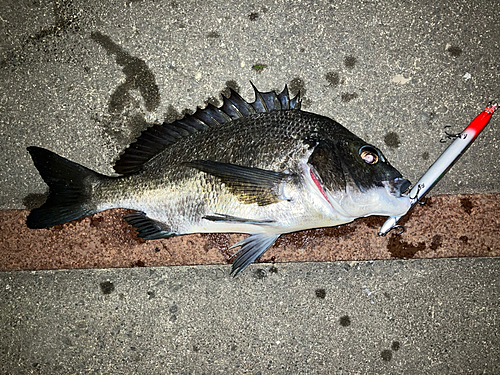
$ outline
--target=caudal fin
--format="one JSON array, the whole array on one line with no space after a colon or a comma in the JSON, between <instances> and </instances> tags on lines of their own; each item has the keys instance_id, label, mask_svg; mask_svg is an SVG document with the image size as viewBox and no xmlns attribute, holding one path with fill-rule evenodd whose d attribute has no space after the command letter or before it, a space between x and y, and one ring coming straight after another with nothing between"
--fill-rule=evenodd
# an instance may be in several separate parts
<instances>
[{"instance_id":1,"label":"caudal fin","mask_svg":"<svg viewBox=\"0 0 500 375\"><path fill-rule=\"evenodd\" d=\"M27 218L27 226L30 228L44 228L60 224L96 213L98 210L91 200L92 183L96 182L104 176L78 164L64 158L48 150L37 147L28 147L27 149L31 155L32 159L42 178L49 187L49 195L45 203L40 207L32 210Z\"/></svg>"}]
</instances>

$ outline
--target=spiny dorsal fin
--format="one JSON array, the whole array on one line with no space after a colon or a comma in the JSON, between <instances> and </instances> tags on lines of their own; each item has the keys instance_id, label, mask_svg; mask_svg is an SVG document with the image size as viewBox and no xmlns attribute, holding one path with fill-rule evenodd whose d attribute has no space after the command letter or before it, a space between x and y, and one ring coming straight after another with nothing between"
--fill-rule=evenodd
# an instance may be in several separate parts
<instances>
[{"instance_id":1,"label":"spiny dorsal fin","mask_svg":"<svg viewBox=\"0 0 500 375\"><path fill-rule=\"evenodd\" d=\"M255 93L255 100L251 103L246 102L238 93L231 89L229 97L223 97L223 105L218 108L209 103L205 109L198 108L194 114L186 115L183 119L160 125L155 125L143 131L139 138L126 149L114 166L115 171L120 174L129 174L139 171L143 164L183 137L230 121L257 113L268 112L278 110L300 109L300 98L298 93L294 98L290 98L287 85L279 95L274 92L259 92L255 86L251 83Z\"/></svg>"}]
</instances>

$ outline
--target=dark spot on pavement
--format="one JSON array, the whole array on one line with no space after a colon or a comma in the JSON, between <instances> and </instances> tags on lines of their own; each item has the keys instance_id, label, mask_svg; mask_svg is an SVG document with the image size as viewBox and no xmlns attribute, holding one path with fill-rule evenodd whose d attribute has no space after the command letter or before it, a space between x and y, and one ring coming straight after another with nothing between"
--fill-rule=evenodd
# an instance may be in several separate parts
<instances>
[{"instance_id":1,"label":"dark spot on pavement","mask_svg":"<svg viewBox=\"0 0 500 375\"><path fill-rule=\"evenodd\" d=\"M461 198L460 201L461 206L465 213L466 212L469 216L472 212L473 204L471 200L468 198Z\"/></svg>"},{"instance_id":2,"label":"dark spot on pavement","mask_svg":"<svg viewBox=\"0 0 500 375\"><path fill-rule=\"evenodd\" d=\"M398 351L400 348L400 343L397 341L393 341L392 346L391 344L391 349L394 351Z\"/></svg>"},{"instance_id":3,"label":"dark spot on pavement","mask_svg":"<svg viewBox=\"0 0 500 375\"><path fill-rule=\"evenodd\" d=\"M175 304L173 305L169 308L169 312L172 313L176 313L178 310L178 306Z\"/></svg>"},{"instance_id":4,"label":"dark spot on pavement","mask_svg":"<svg viewBox=\"0 0 500 375\"><path fill-rule=\"evenodd\" d=\"M254 278L258 279L262 279L268 276L265 270L260 268L254 272Z\"/></svg>"},{"instance_id":5,"label":"dark spot on pavement","mask_svg":"<svg viewBox=\"0 0 500 375\"><path fill-rule=\"evenodd\" d=\"M78 31L80 30L79 21L77 14L77 10L71 9L72 1L55 1L53 4L53 11L54 23L52 26L45 28L41 30L37 33L30 36L28 40L36 41L40 41L49 36L60 36L64 32L71 30Z\"/></svg>"},{"instance_id":6,"label":"dark spot on pavement","mask_svg":"<svg viewBox=\"0 0 500 375\"><path fill-rule=\"evenodd\" d=\"M251 21L254 21L258 19L259 17L259 13L255 12L251 13L250 13L248 17Z\"/></svg>"},{"instance_id":7,"label":"dark spot on pavement","mask_svg":"<svg viewBox=\"0 0 500 375\"><path fill-rule=\"evenodd\" d=\"M156 297L156 295L155 291L148 291L147 294L149 296L149 300L150 300Z\"/></svg>"},{"instance_id":8,"label":"dark spot on pavement","mask_svg":"<svg viewBox=\"0 0 500 375\"><path fill-rule=\"evenodd\" d=\"M398 134L394 132L390 132L385 135L384 140L385 144L389 147L394 148L398 148L400 145L401 143Z\"/></svg>"},{"instance_id":9,"label":"dark spot on pavement","mask_svg":"<svg viewBox=\"0 0 500 375\"><path fill-rule=\"evenodd\" d=\"M278 268L273 265L269 270L269 273L275 274L278 273ZM274 262L274 259L273 260Z\"/></svg>"},{"instance_id":10,"label":"dark spot on pavement","mask_svg":"<svg viewBox=\"0 0 500 375\"><path fill-rule=\"evenodd\" d=\"M459 239L466 244L467 244L469 240L468 236L467 236L463 235L465 236L460 236Z\"/></svg>"},{"instance_id":11,"label":"dark spot on pavement","mask_svg":"<svg viewBox=\"0 0 500 375\"><path fill-rule=\"evenodd\" d=\"M303 80L299 77L294 77L290 82L289 86L290 94L293 96L295 96L300 92L302 98L305 96L306 92L305 84Z\"/></svg>"},{"instance_id":12,"label":"dark spot on pavement","mask_svg":"<svg viewBox=\"0 0 500 375\"><path fill-rule=\"evenodd\" d=\"M199 348L197 345L193 345L193 351L195 352L199 352L200 349Z\"/></svg>"},{"instance_id":13,"label":"dark spot on pavement","mask_svg":"<svg viewBox=\"0 0 500 375\"><path fill-rule=\"evenodd\" d=\"M325 299L326 295L326 293L325 289L321 288L320 289L316 289L315 292L316 297L320 298L321 299Z\"/></svg>"},{"instance_id":14,"label":"dark spot on pavement","mask_svg":"<svg viewBox=\"0 0 500 375\"><path fill-rule=\"evenodd\" d=\"M422 159L424 160L428 160L430 156L429 152L426 151L422 153Z\"/></svg>"},{"instance_id":15,"label":"dark spot on pavement","mask_svg":"<svg viewBox=\"0 0 500 375\"><path fill-rule=\"evenodd\" d=\"M351 55L349 55L345 57L344 62L345 67L349 69L353 69L355 66L356 62L356 58L353 56Z\"/></svg>"},{"instance_id":16,"label":"dark spot on pavement","mask_svg":"<svg viewBox=\"0 0 500 375\"><path fill-rule=\"evenodd\" d=\"M219 101L216 97L212 96L210 97L209 97L205 100L204 101L205 105L208 106L210 104L216 107L218 107L220 106L220 102Z\"/></svg>"},{"instance_id":17,"label":"dark spot on pavement","mask_svg":"<svg viewBox=\"0 0 500 375\"><path fill-rule=\"evenodd\" d=\"M145 265L144 261L140 260L138 260L132 263L132 267L145 267Z\"/></svg>"},{"instance_id":18,"label":"dark spot on pavement","mask_svg":"<svg viewBox=\"0 0 500 375\"><path fill-rule=\"evenodd\" d=\"M440 235L434 235L432 238L431 244L430 247L431 250L435 250L439 248L442 244L442 236Z\"/></svg>"},{"instance_id":19,"label":"dark spot on pavement","mask_svg":"<svg viewBox=\"0 0 500 375\"><path fill-rule=\"evenodd\" d=\"M231 351L236 351L237 350L237 346L234 344L232 344L231 347Z\"/></svg>"},{"instance_id":20,"label":"dark spot on pavement","mask_svg":"<svg viewBox=\"0 0 500 375\"><path fill-rule=\"evenodd\" d=\"M358 96L358 94L356 93L343 93L342 92L341 97L342 102L348 103L349 102L352 100L357 98Z\"/></svg>"},{"instance_id":21,"label":"dark spot on pavement","mask_svg":"<svg viewBox=\"0 0 500 375\"><path fill-rule=\"evenodd\" d=\"M115 289L115 287L113 283L109 281L105 281L100 283L100 288L102 292L104 295L108 295L112 293Z\"/></svg>"},{"instance_id":22,"label":"dark spot on pavement","mask_svg":"<svg viewBox=\"0 0 500 375\"><path fill-rule=\"evenodd\" d=\"M384 361L390 361L392 358L392 351L387 349L381 352L381 356Z\"/></svg>"},{"instance_id":23,"label":"dark spot on pavement","mask_svg":"<svg viewBox=\"0 0 500 375\"><path fill-rule=\"evenodd\" d=\"M230 246L230 235L226 233L209 233L205 234L200 234L205 241L204 248L205 251L209 251L210 249L214 249L218 250L221 254L225 254Z\"/></svg>"},{"instance_id":24,"label":"dark spot on pavement","mask_svg":"<svg viewBox=\"0 0 500 375\"><path fill-rule=\"evenodd\" d=\"M366 224L369 228L374 229L380 229L380 228L384 223L387 219L387 217L377 216L369 216L371 217L361 218L354 223L358 224L362 223Z\"/></svg>"},{"instance_id":25,"label":"dark spot on pavement","mask_svg":"<svg viewBox=\"0 0 500 375\"><path fill-rule=\"evenodd\" d=\"M220 34L219 33L215 31L213 31L209 32L206 36L208 38L220 38Z\"/></svg>"},{"instance_id":26,"label":"dark spot on pavement","mask_svg":"<svg viewBox=\"0 0 500 375\"><path fill-rule=\"evenodd\" d=\"M221 91L221 94L226 97L229 97L230 95L230 90L228 89L231 89L238 93L239 93L240 89L240 88L237 82L233 80L228 80L230 81L226 81L225 86L226 84L226 88Z\"/></svg>"},{"instance_id":27,"label":"dark spot on pavement","mask_svg":"<svg viewBox=\"0 0 500 375\"><path fill-rule=\"evenodd\" d=\"M462 53L463 52L461 48L457 46L450 46L447 50L452 57L459 57Z\"/></svg>"},{"instance_id":28,"label":"dark spot on pavement","mask_svg":"<svg viewBox=\"0 0 500 375\"><path fill-rule=\"evenodd\" d=\"M387 247L387 248L391 255L393 257L401 259L412 259L417 252L425 250L426 246L424 242L421 242L417 245L413 245L407 242L401 240L401 237L393 234L389 237L389 241Z\"/></svg>"},{"instance_id":29,"label":"dark spot on pavement","mask_svg":"<svg viewBox=\"0 0 500 375\"><path fill-rule=\"evenodd\" d=\"M339 85L340 83L340 77L338 72L329 72L325 74L325 79L328 81L331 86L335 87Z\"/></svg>"},{"instance_id":30,"label":"dark spot on pavement","mask_svg":"<svg viewBox=\"0 0 500 375\"><path fill-rule=\"evenodd\" d=\"M339 321L341 326L345 327L350 326L351 322L351 321L348 315L344 315L346 316L342 316Z\"/></svg>"}]
</instances>

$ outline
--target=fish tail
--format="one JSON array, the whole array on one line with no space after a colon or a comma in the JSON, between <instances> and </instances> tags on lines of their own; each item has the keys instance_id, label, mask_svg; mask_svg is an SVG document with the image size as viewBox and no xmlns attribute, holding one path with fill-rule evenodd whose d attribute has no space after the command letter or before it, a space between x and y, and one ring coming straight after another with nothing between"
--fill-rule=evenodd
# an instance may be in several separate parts
<instances>
[{"instance_id":1,"label":"fish tail","mask_svg":"<svg viewBox=\"0 0 500 375\"><path fill-rule=\"evenodd\" d=\"M40 207L32 210L27 218L27 226L30 228L44 228L60 224L86 216L93 214L100 211L92 201L92 185L106 177L43 148L35 147L28 147L27 149L31 155L32 159L42 178L49 187L49 194L45 203Z\"/></svg>"}]
</instances>

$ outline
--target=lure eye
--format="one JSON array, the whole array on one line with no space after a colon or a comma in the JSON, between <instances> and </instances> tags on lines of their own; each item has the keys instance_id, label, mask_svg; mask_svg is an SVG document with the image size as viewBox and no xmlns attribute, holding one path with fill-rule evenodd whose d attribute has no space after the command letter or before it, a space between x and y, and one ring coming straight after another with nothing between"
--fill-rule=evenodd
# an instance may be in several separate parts
<instances>
[{"instance_id":1,"label":"lure eye","mask_svg":"<svg viewBox=\"0 0 500 375\"><path fill-rule=\"evenodd\" d=\"M377 151L373 148L369 146L364 146L359 150L359 154L361 158L365 163L373 165L379 162L379 156Z\"/></svg>"}]
</instances>

